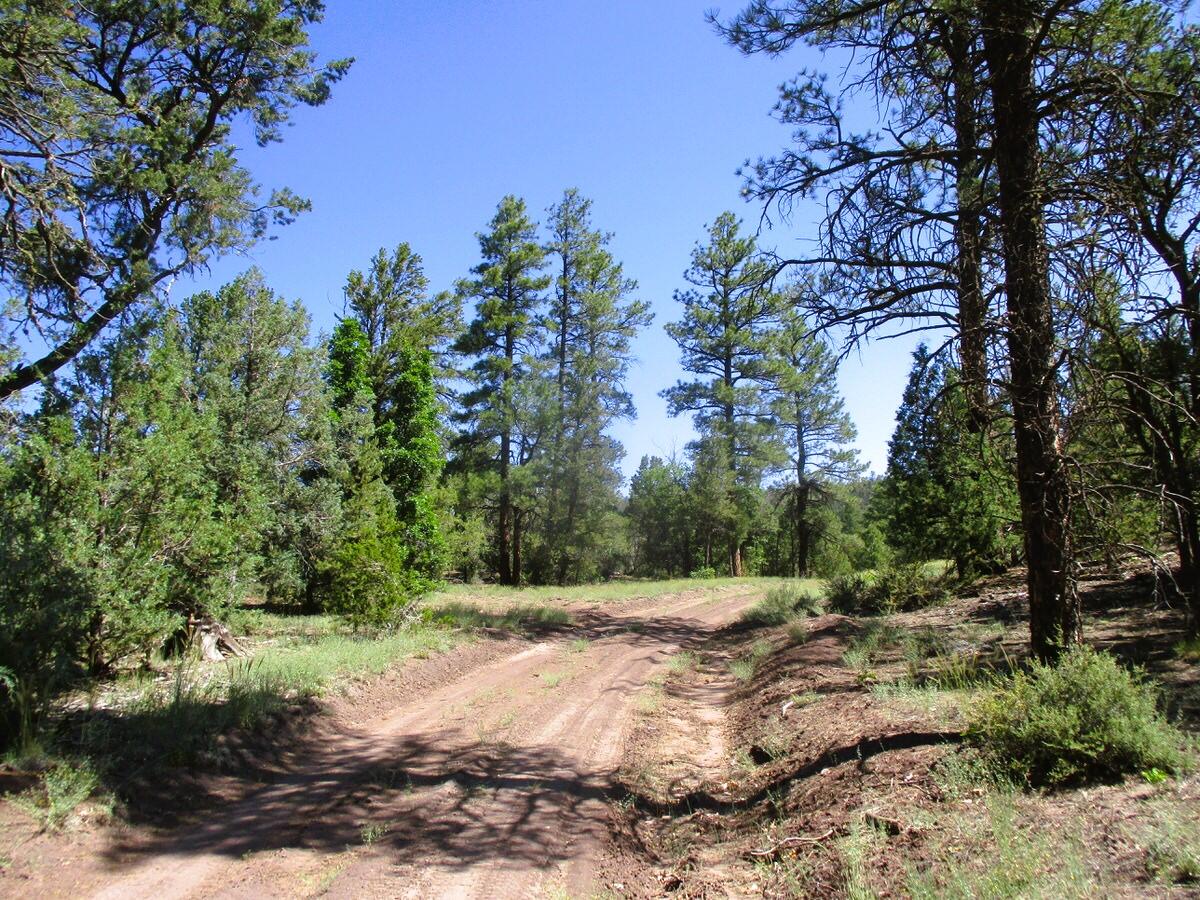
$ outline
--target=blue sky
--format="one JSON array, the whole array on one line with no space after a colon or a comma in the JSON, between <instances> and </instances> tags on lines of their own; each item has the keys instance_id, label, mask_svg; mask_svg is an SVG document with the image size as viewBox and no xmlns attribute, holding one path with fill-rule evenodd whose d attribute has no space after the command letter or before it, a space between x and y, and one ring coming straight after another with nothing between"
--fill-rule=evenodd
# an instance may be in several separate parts
<instances>
[{"instance_id":1,"label":"blue sky","mask_svg":"<svg viewBox=\"0 0 1200 900\"><path fill-rule=\"evenodd\" d=\"M669 419L658 392L681 377L676 348L661 328L679 315L672 300L694 245L717 214L731 208L756 229L760 208L741 200L736 169L746 158L775 152L788 142L788 129L769 117L779 84L803 67L829 67L805 47L781 58L743 57L714 35L697 0L546 0L454 0L394 3L330 0L324 22L313 30L313 46L324 59L353 55L357 61L325 107L298 110L283 142L261 150L248 141L243 159L267 189L286 185L312 200L314 209L245 256L227 257L214 265L209 277L173 287L176 296L227 281L251 265L259 266L276 292L305 302L318 329L329 330L342 307L342 287L351 268L363 269L377 249L406 241L423 257L433 290L448 288L478 261L476 233L484 227L503 194L521 195L538 217L571 186L593 200L594 224L614 234L611 247L656 313L656 321L637 338L630 385L640 417L613 429L628 451L623 470L631 474L643 454L681 453L693 433L689 421ZM880 473L915 339L873 342L844 365L840 380L864 460ZM762 232L761 244L797 254L814 231L814 222L800 213L787 228Z\"/></svg>"}]
</instances>

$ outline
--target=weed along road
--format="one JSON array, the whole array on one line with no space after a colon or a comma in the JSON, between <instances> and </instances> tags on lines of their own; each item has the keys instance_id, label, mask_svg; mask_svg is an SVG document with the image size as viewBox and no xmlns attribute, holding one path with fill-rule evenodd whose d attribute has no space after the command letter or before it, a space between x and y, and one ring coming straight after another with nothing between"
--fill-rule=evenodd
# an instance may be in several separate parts
<instances>
[{"instance_id":1,"label":"weed along road","mask_svg":"<svg viewBox=\"0 0 1200 900\"><path fill-rule=\"evenodd\" d=\"M623 736L640 692L665 669L669 656L704 639L757 599L761 592L741 587L715 591L687 591L655 599L600 606L575 613L576 626L462 672L427 691L397 691L366 718L341 725L285 777L237 802L212 811L201 824L152 833L133 831L110 848L104 867L93 871L94 880L76 885L75 895L116 898L307 896L320 893L344 897L530 897L556 894L591 895L597 859L605 844L608 802L622 754Z\"/></svg>"}]
</instances>

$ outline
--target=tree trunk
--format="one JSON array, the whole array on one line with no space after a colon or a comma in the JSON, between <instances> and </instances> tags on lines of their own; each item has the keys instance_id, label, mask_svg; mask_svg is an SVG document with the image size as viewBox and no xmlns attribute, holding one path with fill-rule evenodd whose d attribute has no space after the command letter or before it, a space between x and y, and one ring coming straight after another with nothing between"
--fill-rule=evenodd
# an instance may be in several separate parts
<instances>
[{"instance_id":1,"label":"tree trunk","mask_svg":"<svg viewBox=\"0 0 1200 900\"><path fill-rule=\"evenodd\" d=\"M955 21L950 24L946 42L952 68L953 88L953 117L958 156L954 164L958 210L955 234L957 258L959 353L967 410L967 426L970 433L979 434L986 429L988 421L986 338L986 301L982 286L982 163L978 143L974 36L963 21Z\"/></svg>"},{"instance_id":2,"label":"tree trunk","mask_svg":"<svg viewBox=\"0 0 1200 900\"><path fill-rule=\"evenodd\" d=\"M796 546L797 572L797 577L805 577L808 573L808 559L810 552L810 531L807 520L807 514L809 502L809 487L804 484L797 484L794 511L794 522Z\"/></svg>"},{"instance_id":3,"label":"tree trunk","mask_svg":"<svg viewBox=\"0 0 1200 900\"><path fill-rule=\"evenodd\" d=\"M516 586L521 585L522 573L522 510L514 508L513 517L512 544L512 558L511 585Z\"/></svg>"},{"instance_id":4,"label":"tree trunk","mask_svg":"<svg viewBox=\"0 0 1200 900\"><path fill-rule=\"evenodd\" d=\"M1073 577L1069 530L1070 494L1066 467L1061 452L1055 363L1055 338L1050 293L1042 189L1039 179L1039 117L1033 77L1035 52L1030 35L1038 30L1034 7L1028 0L982 0L980 10L993 101L996 135L994 143L1000 198L999 209L1005 267L1009 361L1017 462L1017 474L1028 575L1032 651L1041 660L1053 660L1067 647L1081 640L1081 608Z\"/></svg>"},{"instance_id":5,"label":"tree trunk","mask_svg":"<svg viewBox=\"0 0 1200 900\"><path fill-rule=\"evenodd\" d=\"M512 516L510 473L511 449L511 426L506 420L502 427L500 437L500 456L499 460L500 492L497 531L497 550L499 558L499 580L502 585L515 585L511 563L509 538ZM515 339L511 325L505 327L504 345L505 357L508 364L502 377L502 403L506 406L502 413L507 417L511 416L508 386L511 375L515 353Z\"/></svg>"}]
</instances>

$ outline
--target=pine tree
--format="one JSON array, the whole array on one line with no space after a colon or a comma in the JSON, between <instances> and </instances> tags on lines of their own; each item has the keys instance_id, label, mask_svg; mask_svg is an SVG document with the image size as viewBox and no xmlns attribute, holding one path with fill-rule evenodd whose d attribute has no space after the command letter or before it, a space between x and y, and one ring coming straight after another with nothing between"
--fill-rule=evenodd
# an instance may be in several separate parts
<instances>
[{"instance_id":1,"label":"pine tree","mask_svg":"<svg viewBox=\"0 0 1200 900\"><path fill-rule=\"evenodd\" d=\"M808 330L802 316L794 308L783 313L780 327L771 334L767 351L770 374L761 391L781 460L786 460L788 504L792 523L794 575L807 576L814 535L815 508L824 497L830 484L849 480L861 472L856 451L848 446L857 434L837 392L837 363L826 345Z\"/></svg>"},{"instance_id":2,"label":"pine tree","mask_svg":"<svg viewBox=\"0 0 1200 900\"><path fill-rule=\"evenodd\" d=\"M476 278L460 282L456 289L461 298L476 300L476 316L453 346L456 352L475 359L467 375L473 386L460 398L461 409L457 417L467 426L459 441L459 454L485 460L498 477L495 511L495 555L501 584L519 584L522 578L522 528L533 503L523 491L529 474L519 471L530 463L539 450L542 402L536 395L531 370L535 366L545 332L538 317L551 278L543 274L546 252L536 239L536 225L528 217L524 201L508 195L500 203L487 232L478 234L482 260L472 271Z\"/></svg>"},{"instance_id":3,"label":"pine tree","mask_svg":"<svg viewBox=\"0 0 1200 900\"><path fill-rule=\"evenodd\" d=\"M766 285L771 267L758 253L754 238L739 235L739 222L731 211L721 214L709 229L709 244L694 249L691 264L684 277L694 288L676 293L674 299L685 307L682 321L668 324L665 329L680 347L683 370L701 377L681 382L663 392L671 416L690 411L705 442L719 441L723 446L719 454L729 472L727 502L720 507L732 510L725 532L728 572L742 575L742 550L753 516L751 496L759 487L768 452L767 430L761 418L760 386L769 376L765 353L768 331L779 316L780 300ZM715 448L708 448L700 455L706 459L714 458Z\"/></svg>"},{"instance_id":4,"label":"pine tree","mask_svg":"<svg viewBox=\"0 0 1200 900\"><path fill-rule=\"evenodd\" d=\"M550 209L551 240L547 249L558 271L546 323L550 339L548 369L554 380L553 414L549 417L545 475L544 553L550 576L558 583L595 577L598 557L603 554L604 519L615 513L621 476L616 468L623 451L604 431L616 420L634 416L632 401L623 384L631 358L630 343L638 328L653 320L645 303L628 299L637 284L628 278L607 249L610 236L592 228L589 202L572 189L565 192L561 202Z\"/></svg>"}]
</instances>

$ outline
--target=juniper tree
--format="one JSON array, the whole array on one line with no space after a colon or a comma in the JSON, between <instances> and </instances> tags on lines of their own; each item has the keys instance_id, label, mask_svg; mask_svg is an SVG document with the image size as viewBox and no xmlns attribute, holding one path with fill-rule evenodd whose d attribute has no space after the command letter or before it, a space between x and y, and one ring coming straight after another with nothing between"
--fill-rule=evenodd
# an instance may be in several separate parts
<instances>
[{"instance_id":1,"label":"juniper tree","mask_svg":"<svg viewBox=\"0 0 1200 900\"><path fill-rule=\"evenodd\" d=\"M321 18L324 6L317 0L231 0L219 3L179 3L150 0L82 4L49 0L26 4L6 4L0 16L0 199L6 211L0 222L0 283L18 301L3 321L3 337L34 336L41 355L0 374L0 399L42 381L69 362L123 312L178 277L201 270L216 254L250 245L274 222L287 222L308 204L285 189L260 198L258 186L239 161L230 126L247 119L260 146L279 140L291 111L297 104L320 105L350 64L344 60L320 66L307 46L307 29Z\"/></svg>"}]
</instances>

